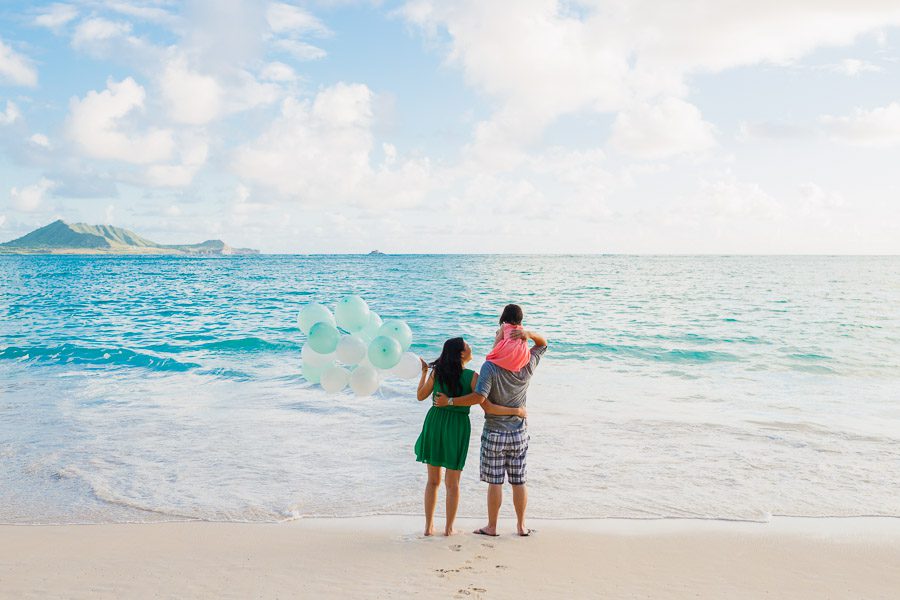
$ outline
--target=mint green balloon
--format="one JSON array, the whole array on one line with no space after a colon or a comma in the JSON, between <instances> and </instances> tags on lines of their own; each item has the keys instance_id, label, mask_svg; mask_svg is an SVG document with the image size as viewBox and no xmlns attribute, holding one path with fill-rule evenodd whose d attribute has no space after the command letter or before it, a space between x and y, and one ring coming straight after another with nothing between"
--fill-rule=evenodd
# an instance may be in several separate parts
<instances>
[{"instance_id":1,"label":"mint green balloon","mask_svg":"<svg viewBox=\"0 0 900 600\"><path fill-rule=\"evenodd\" d=\"M403 351L399 342L395 339L391 337L382 335L375 338L369 346L368 353L368 358L372 365L380 369L389 369L397 365L402 357Z\"/></svg>"},{"instance_id":2,"label":"mint green balloon","mask_svg":"<svg viewBox=\"0 0 900 600\"><path fill-rule=\"evenodd\" d=\"M309 335L312 327L317 323L324 322L335 326L335 319L330 310L322 304L312 303L303 307L298 316L298 326L304 334Z\"/></svg>"},{"instance_id":3,"label":"mint green balloon","mask_svg":"<svg viewBox=\"0 0 900 600\"><path fill-rule=\"evenodd\" d=\"M412 332L408 325L403 320L389 320L384 322L378 332L378 336L387 336L396 339L400 344L402 352L406 352L412 344Z\"/></svg>"},{"instance_id":4,"label":"mint green balloon","mask_svg":"<svg viewBox=\"0 0 900 600\"><path fill-rule=\"evenodd\" d=\"M316 352L320 354L329 354L335 351L340 339L340 334L335 326L324 322L320 322L313 325L309 332L308 342L309 346Z\"/></svg>"},{"instance_id":5,"label":"mint green balloon","mask_svg":"<svg viewBox=\"0 0 900 600\"><path fill-rule=\"evenodd\" d=\"M323 369L319 367L310 364L304 363L302 366L302 372L303 376L309 383L314 384L319 384L321 376Z\"/></svg>"},{"instance_id":6,"label":"mint green balloon","mask_svg":"<svg viewBox=\"0 0 900 600\"><path fill-rule=\"evenodd\" d=\"M361 331L369 322L369 315L370 311L366 302L361 297L354 295L343 297L338 303L335 312L336 320L336 324L343 329L349 332L353 333Z\"/></svg>"}]
</instances>

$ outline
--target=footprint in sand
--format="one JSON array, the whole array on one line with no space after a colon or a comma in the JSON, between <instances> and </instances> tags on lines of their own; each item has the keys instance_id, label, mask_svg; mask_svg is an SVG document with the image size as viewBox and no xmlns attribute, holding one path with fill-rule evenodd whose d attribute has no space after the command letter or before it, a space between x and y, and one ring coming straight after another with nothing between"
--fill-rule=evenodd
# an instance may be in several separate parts
<instances>
[{"instance_id":1,"label":"footprint in sand","mask_svg":"<svg viewBox=\"0 0 900 600\"><path fill-rule=\"evenodd\" d=\"M494 544L488 543L481 543L482 547L489 548L493 548L495 547Z\"/></svg>"},{"instance_id":2,"label":"footprint in sand","mask_svg":"<svg viewBox=\"0 0 900 600\"><path fill-rule=\"evenodd\" d=\"M487 590L483 588L475 587L470 585L468 588L462 588L458 590L458 594L465 596L469 596L473 594L473 593L477 594L481 594L487 592Z\"/></svg>"},{"instance_id":3,"label":"footprint in sand","mask_svg":"<svg viewBox=\"0 0 900 600\"><path fill-rule=\"evenodd\" d=\"M510 568L506 565L498 564L494 566L496 567L494 568L501 569L506 569Z\"/></svg>"},{"instance_id":4,"label":"footprint in sand","mask_svg":"<svg viewBox=\"0 0 900 600\"><path fill-rule=\"evenodd\" d=\"M455 552L458 552L462 550L462 545L460 544L456 544L449 546L449 549Z\"/></svg>"}]
</instances>

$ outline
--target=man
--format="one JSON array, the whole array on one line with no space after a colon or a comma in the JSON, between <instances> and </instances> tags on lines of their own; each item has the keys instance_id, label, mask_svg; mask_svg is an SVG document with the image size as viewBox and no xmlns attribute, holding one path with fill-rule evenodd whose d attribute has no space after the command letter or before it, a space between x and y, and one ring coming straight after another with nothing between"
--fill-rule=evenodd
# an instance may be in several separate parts
<instances>
[{"instance_id":1,"label":"man","mask_svg":"<svg viewBox=\"0 0 900 600\"><path fill-rule=\"evenodd\" d=\"M489 484L487 497L488 511L488 524L473 533L497 537L497 522L502 501L504 480L507 476L513 491L513 501L517 517L517 531L520 536L527 536L532 532L525 525L525 513L527 502L526 471L526 460L529 438L526 420L519 417L485 414L484 426L481 442L480 478ZM547 348L547 340L533 331L519 330L512 333L521 339L533 341L529 362L517 372L508 371L490 362L485 362L481 369L475 392L458 398L449 398L442 394L438 395L435 402L437 406L479 404L486 399L497 405L517 408L525 406L527 389L534 371Z\"/></svg>"}]
</instances>

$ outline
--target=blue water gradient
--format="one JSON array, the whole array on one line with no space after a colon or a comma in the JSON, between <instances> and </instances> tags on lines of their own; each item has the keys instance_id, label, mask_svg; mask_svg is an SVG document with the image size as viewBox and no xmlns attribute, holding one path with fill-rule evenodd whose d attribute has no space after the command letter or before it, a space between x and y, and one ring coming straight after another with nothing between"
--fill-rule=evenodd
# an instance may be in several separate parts
<instances>
[{"instance_id":1,"label":"blue water gradient","mask_svg":"<svg viewBox=\"0 0 900 600\"><path fill-rule=\"evenodd\" d=\"M900 257L387 256L272 256L219 258L2 256L0 260L0 458L7 466L0 478L0 522L60 522L189 518L264 520L319 514L416 513L422 473L408 454L423 415L410 382L387 380L376 398L364 402L347 395L330 398L301 378L299 354L304 339L296 324L297 311L309 301L332 305L345 294L360 294L382 317L406 319L414 331L414 352L433 359L445 338L464 334L479 358L489 350L500 309L509 301L524 305L527 325L551 339L551 351L536 380L530 411L537 449L534 478L546 487L532 503L542 516L695 516L758 518L767 514L897 514L887 488L900 485L900 407ZM463 500L463 511L479 514L476 436L465 475L473 492ZM356 432L344 458L327 455L335 433ZM365 490L330 480L335 469L370 483ZM475 437L481 417L473 412Z\"/></svg>"}]
</instances>

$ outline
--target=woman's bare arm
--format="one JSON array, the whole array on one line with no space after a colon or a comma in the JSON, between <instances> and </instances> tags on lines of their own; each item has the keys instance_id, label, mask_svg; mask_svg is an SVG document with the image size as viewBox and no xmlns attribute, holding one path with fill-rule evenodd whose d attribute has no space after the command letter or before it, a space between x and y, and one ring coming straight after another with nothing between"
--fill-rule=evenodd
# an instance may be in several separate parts
<instances>
[{"instance_id":1,"label":"woman's bare arm","mask_svg":"<svg viewBox=\"0 0 900 600\"><path fill-rule=\"evenodd\" d=\"M432 371L429 375L428 365L424 360L420 359L422 366L422 370L419 384L417 390L417 400L422 401L433 393L434 380L434 374Z\"/></svg>"},{"instance_id":2,"label":"woman's bare arm","mask_svg":"<svg viewBox=\"0 0 900 600\"><path fill-rule=\"evenodd\" d=\"M510 416L515 416L525 418L527 415L526 411L524 407L518 408L508 407L497 405L485 399L481 406L485 413L490 414Z\"/></svg>"}]
</instances>

